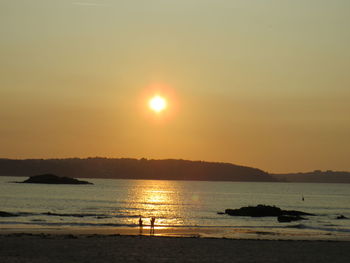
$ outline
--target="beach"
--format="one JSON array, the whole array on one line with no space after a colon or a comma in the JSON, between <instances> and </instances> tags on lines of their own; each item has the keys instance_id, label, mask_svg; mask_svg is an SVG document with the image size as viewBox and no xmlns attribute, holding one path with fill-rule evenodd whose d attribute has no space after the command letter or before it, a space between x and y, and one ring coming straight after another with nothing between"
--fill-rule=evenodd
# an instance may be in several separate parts
<instances>
[{"instance_id":1,"label":"beach","mask_svg":"<svg viewBox=\"0 0 350 263\"><path fill-rule=\"evenodd\" d=\"M4 263L21 262L35 263L48 262L150 262L288 262L311 262L326 263L348 262L350 255L350 242L342 241L301 241L263 240L249 240L189 237L163 237L119 235L83 234L74 235L70 234L45 234L14 233L0 235L0 262Z\"/></svg>"}]
</instances>

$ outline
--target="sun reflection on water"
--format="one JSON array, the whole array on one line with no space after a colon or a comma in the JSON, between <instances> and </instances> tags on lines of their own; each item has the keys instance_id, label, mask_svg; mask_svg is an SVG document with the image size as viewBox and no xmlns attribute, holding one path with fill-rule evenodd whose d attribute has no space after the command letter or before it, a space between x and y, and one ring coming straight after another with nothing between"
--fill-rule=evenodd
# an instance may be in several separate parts
<instances>
[{"instance_id":1,"label":"sun reflection on water","mask_svg":"<svg viewBox=\"0 0 350 263\"><path fill-rule=\"evenodd\" d=\"M155 224L155 228L157 229L166 227L170 225L182 225L183 221L181 218L182 211L179 202L179 194L176 188L176 183L171 181L158 181L137 181L138 186L133 189L137 189L129 195L131 200L132 206L136 207L139 214L143 219L143 223L146 228L150 226L150 219L155 216L156 219Z\"/></svg>"}]
</instances>

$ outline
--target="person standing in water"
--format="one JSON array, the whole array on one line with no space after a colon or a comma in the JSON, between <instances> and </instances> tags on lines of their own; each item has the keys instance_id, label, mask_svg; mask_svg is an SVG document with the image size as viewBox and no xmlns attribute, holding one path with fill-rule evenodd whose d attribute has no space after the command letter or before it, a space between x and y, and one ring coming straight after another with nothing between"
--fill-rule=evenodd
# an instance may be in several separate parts
<instances>
[{"instance_id":1,"label":"person standing in water","mask_svg":"<svg viewBox=\"0 0 350 263\"><path fill-rule=\"evenodd\" d=\"M142 234L143 226L143 221L141 216L140 215L139 222L139 226L140 236Z\"/></svg>"},{"instance_id":2,"label":"person standing in water","mask_svg":"<svg viewBox=\"0 0 350 263\"><path fill-rule=\"evenodd\" d=\"M150 221L151 222L150 235L154 234L154 227L155 221L155 217L152 217Z\"/></svg>"}]
</instances>

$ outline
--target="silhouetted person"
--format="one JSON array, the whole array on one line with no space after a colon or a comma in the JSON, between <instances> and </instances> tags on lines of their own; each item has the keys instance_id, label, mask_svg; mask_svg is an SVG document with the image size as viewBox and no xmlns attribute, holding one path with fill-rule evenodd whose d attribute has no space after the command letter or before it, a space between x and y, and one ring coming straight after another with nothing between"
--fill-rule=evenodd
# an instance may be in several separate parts
<instances>
[{"instance_id":1,"label":"silhouetted person","mask_svg":"<svg viewBox=\"0 0 350 263\"><path fill-rule=\"evenodd\" d=\"M302 196L302 201L304 201L304 196Z\"/></svg>"},{"instance_id":2,"label":"silhouetted person","mask_svg":"<svg viewBox=\"0 0 350 263\"><path fill-rule=\"evenodd\" d=\"M151 223L150 233L151 235L154 234L154 227L155 221L155 217L152 217L150 221Z\"/></svg>"},{"instance_id":3,"label":"silhouetted person","mask_svg":"<svg viewBox=\"0 0 350 263\"><path fill-rule=\"evenodd\" d=\"M141 216L140 215L139 222L139 228L140 234L142 234L143 226L143 221Z\"/></svg>"}]
</instances>

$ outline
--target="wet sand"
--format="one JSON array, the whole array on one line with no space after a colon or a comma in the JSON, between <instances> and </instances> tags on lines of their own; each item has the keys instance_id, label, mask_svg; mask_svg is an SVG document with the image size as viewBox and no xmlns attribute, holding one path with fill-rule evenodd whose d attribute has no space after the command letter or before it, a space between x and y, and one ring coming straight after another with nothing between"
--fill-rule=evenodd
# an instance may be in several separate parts
<instances>
[{"instance_id":1,"label":"wet sand","mask_svg":"<svg viewBox=\"0 0 350 263\"><path fill-rule=\"evenodd\" d=\"M0 263L17 262L39 263L44 262L131 262L279 262L310 262L327 263L348 262L350 255L350 242L342 241L289 241L267 240L248 240L188 237L160 237L119 235L83 234L76 235L68 234L24 234L19 233L5 234L0 232Z\"/></svg>"},{"instance_id":2,"label":"wet sand","mask_svg":"<svg viewBox=\"0 0 350 263\"><path fill-rule=\"evenodd\" d=\"M350 241L350 235L347 233L338 233L335 235L326 231L312 230L305 231L302 229L290 229L282 231L272 231L271 229L257 228L252 229L246 228L240 228L200 227L170 227L156 226L153 236L162 237L188 237L240 239L269 240L289 240L328 241ZM107 235L150 236L150 227L148 226L143 227L141 231L138 227L111 227L93 228L87 227L61 228L49 227L45 228L41 227L36 228L32 226L29 227L25 225L21 226L15 226L0 227L0 234L14 234L18 233L37 234L46 233L44 234L61 235L90 235L94 234L101 235Z\"/></svg>"}]
</instances>

